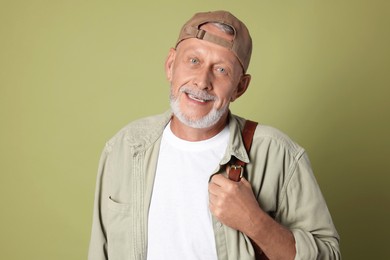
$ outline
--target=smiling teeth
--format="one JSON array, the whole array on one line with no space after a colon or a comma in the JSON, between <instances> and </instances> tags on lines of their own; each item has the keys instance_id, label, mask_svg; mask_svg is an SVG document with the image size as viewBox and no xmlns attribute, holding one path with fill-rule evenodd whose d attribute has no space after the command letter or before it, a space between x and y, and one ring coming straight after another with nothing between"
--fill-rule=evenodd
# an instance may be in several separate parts
<instances>
[{"instance_id":1,"label":"smiling teeth","mask_svg":"<svg viewBox=\"0 0 390 260\"><path fill-rule=\"evenodd\" d=\"M188 94L189 98L190 98L194 100L200 102L204 102L202 103L207 102L205 100L201 99L200 99L190 94Z\"/></svg>"}]
</instances>

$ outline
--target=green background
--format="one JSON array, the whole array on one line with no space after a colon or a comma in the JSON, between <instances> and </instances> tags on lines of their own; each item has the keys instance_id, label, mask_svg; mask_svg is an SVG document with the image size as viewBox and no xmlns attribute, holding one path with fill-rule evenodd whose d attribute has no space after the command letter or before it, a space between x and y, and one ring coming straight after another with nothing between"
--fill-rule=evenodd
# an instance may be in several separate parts
<instances>
[{"instance_id":1,"label":"green background","mask_svg":"<svg viewBox=\"0 0 390 260\"><path fill-rule=\"evenodd\" d=\"M208 0L186 1L172 0L151 2L128 0L63 1L53 0L0 0L0 206L0 259L86 259L91 223L93 198L98 160L105 141L128 122L141 117L162 112L168 108L169 89L163 69L168 50L174 43L181 25L196 11L223 9L230 10L244 21L252 33L254 48L250 69L253 79L247 93L233 104L232 109L235 113L281 129L307 149L316 175L341 237L341 248L344 259L384 259L388 257L389 233L390 180L388 163L390 152L389 92L390 74L390 1L332 1L275 1L212 1Z\"/></svg>"}]
</instances>

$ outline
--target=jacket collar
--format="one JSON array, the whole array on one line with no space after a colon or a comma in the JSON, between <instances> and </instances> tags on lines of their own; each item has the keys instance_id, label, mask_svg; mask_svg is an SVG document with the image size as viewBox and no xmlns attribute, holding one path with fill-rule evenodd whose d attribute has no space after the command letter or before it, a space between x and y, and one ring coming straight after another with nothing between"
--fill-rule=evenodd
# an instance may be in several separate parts
<instances>
[{"instance_id":1,"label":"jacket collar","mask_svg":"<svg viewBox=\"0 0 390 260\"><path fill-rule=\"evenodd\" d=\"M234 115L230 113L229 116L229 122L228 122L230 134L230 138L227 150L223 158L222 159L221 164L226 164L230 161L232 156L246 163L249 163L249 157L245 149L243 141L241 132L245 123L245 119Z\"/></svg>"},{"instance_id":2,"label":"jacket collar","mask_svg":"<svg viewBox=\"0 0 390 260\"><path fill-rule=\"evenodd\" d=\"M164 129L171 119L173 111L169 110L160 115L136 121L132 124L131 131L128 129L126 133L126 139L128 143L134 151L138 151L145 150L161 138ZM228 147L226 152L220 164L225 164L229 162L233 156L244 162L249 163L249 158L244 146L241 133L246 120L242 118L229 113L228 121L230 136Z\"/></svg>"}]
</instances>

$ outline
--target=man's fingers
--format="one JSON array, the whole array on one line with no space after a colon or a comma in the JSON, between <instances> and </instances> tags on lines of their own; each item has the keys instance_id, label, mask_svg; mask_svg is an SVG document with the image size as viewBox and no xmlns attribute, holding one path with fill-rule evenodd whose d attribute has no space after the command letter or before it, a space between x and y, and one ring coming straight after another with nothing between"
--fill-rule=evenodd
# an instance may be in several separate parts
<instances>
[{"instance_id":1,"label":"man's fingers","mask_svg":"<svg viewBox=\"0 0 390 260\"><path fill-rule=\"evenodd\" d=\"M213 194L211 195L217 196L217 195L219 192L221 188L220 186L213 182L210 182L209 185L208 189L210 194Z\"/></svg>"},{"instance_id":2,"label":"man's fingers","mask_svg":"<svg viewBox=\"0 0 390 260\"><path fill-rule=\"evenodd\" d=\"M211 179L211 183L214 183L220 186L221 186L222 183L223 185L224 179L225 179L227 178L222 175L224 174L216 174L212 176Z\"/></svg>"}]
</instances>

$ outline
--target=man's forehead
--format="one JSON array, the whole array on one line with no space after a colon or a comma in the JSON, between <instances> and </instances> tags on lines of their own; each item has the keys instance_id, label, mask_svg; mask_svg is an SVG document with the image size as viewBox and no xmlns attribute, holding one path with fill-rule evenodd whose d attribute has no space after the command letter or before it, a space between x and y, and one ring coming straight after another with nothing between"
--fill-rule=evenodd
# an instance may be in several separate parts
<instances>
[{"instance_id":1,"label":"man's forehead","mask_svg":"<svg viewBox=\"0 0 390 260\"><path fill-rule=\"evenodd\" d=\"M218 45L211 42L203 41L195 38L191 38L185 40L178 44L177 48L176 48L180 55L193 55L201 57L202 56L208 55L220 63L225 63L231 66L237 66L240 70L241 65L235 54L230 50L224 47Z\"/></svg>"}]
</instances>

